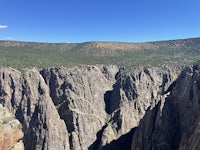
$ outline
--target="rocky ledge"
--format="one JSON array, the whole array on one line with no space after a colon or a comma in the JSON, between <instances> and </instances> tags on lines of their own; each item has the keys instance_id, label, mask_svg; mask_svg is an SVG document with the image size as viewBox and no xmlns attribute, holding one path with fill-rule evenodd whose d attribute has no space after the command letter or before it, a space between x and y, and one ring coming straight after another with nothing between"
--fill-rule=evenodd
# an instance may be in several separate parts
<instances>
[{"instance_id":1,"label":"rocky ledge","mask_svg":"<svg viewBox=\"0 0 200 150\"><path fill-rule=\"evenodd\" d=\"M16 119L15 119L11 113L10 114L6 108L4 108L0 103L0 149L3 150L22 150L24 149L24 145L22 141L23 136L22 127L21 123Z\"/></svg>"}]
</instances>

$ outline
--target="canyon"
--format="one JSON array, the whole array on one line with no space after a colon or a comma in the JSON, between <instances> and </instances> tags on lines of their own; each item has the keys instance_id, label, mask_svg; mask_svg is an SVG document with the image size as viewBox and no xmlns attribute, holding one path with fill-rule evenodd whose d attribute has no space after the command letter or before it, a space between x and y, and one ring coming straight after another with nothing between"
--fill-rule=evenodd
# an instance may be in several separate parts
<instances>
[{"instance_id":1,"label":"canyon","mask_svg":"<svg viewBox=\"0 0 200 150\"><path fill-rule=\"evenodd\" d=\"M135 149L154 149L155 144L152 140L156 140L163 134L163 140L169 139L166 136L170 135L172 141L176 132L183 132L178 130L181 123L187 119L191 119L184 127L183 131L192 127L194 134L188 137L193 139L198 133L197 119L198 113L198 104L197 104L199 85L198 70L191 67L185 70L181 67L174 66L142 67L137 68L128 73L124 67L97 65L85 65L70 68L62 67L55 67L40 70L36 68L26 70L21 72L12 68L0 68L0 96L1 104L19 120L22 125L24 149L63 149L82 150L87 149L91 150L100 149ZM184 106L173 106L171 109L171 105L177 105L184 96ZM179 112L188 115L180 119L176 117ZM196 114L194 118L188 117L192 115L190 111ZM180 141L180 137L174 141L177 145ZM183 138L183 144L187 140L187 136ZM184 107L191 107L192 108L185 111ZM196 125L190 125L191 121ZM171 149L175 149L172 145ZM165 142L161 140L160 143Z\"/></svg>"},{"instance_id":2,"label":"canyon","mask_svg":"<svg viewBox=\"0 0 200 150\"><path fill-rule=\"evenodd\" d=\"M182 150L191 149L195 150L200 148L199 139L199 125L200 73L199 60L199 38L192 39L158 42L144 43L136 44L132 43L98 42L92 42L77 44L64 44L32 43L8 41L0 41L0 49L2 56L0 70L0 149L24 150L135 150L155 150L159 149L170 150ZM40 66L40 64L49 63L47 66ZM116 65L114 61L119 62L120 65ZM38 54L39 58L33 61ZM73 64L68 65L72 60ZM43 56L47 54L47 59ZM61 64L56 65L57 61Z\"/></svg>"}]
</instances>

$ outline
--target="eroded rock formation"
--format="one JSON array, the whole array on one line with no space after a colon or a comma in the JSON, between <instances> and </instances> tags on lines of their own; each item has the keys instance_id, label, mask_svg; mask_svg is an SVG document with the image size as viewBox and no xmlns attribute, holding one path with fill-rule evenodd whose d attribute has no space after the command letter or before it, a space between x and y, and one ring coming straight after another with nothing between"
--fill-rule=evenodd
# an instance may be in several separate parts
<instances>
[{"instance_id":1,"label":"eroded rock formation","mask_svg":"<svg viewBox=\"0 0 200 150\"><path fill-rule=\"evenodd\" d=\"M185 69L176 81L176 86L171 90L170 94L163 103L159 102L154 109L149 108L144 117L140 122L140 123L134 134L132 142L132 150L143 149L143 150L158 149L163 149L174 150L178 149L183 150L195 150L200 149L200 136L199 132L200 126L199 124L200 120L200 75L200 71L197 65L193 67L190 67Z\"/></svg>"},{"instance_id":2,"label":"eroded rock formation","mask_svg":"<svg viewBox=\"0 0 200 150\"><path fill-rule=\"evenodd\" d=\"M61 68L60 69L56 68L47 69L40 72L42 75L50 89L50 94L53 101L60 115L61 119L64 120L69 133L70 144L70 148L76 150L83 149L87 149L96 139L96 134L102 127L105 123L106 114L105 110L104 95L106 91L111 90L114 82L114 76L117 71L117 67L113 66L107 67L86 66L82 67L76 67L71 69Z\"/></svg>"},{"instance_id":3,"label":"eroded rock formation","mask_svg":"<svg viewBox=\"0 0 200 150\"><path fill-rule=\"evenodd\" d=\"M15 70L11 69L0 69L0 82L1 100L4 106L10 110L22 124L23 128L22 128L24 135L24 140L23 138L25 149L35 149L69 149L68 134L64 121L60 119L59 115L54 105L49 93L49 89L44 80L37 69L29 70L23 73L23 74Z\"/></svg>"},{"instance_id":4,"label":"eroded rock formation","mask_svg":"<svg viewBox=\"0 0 200 150\"><path fill-rule=\"evenodd\" d=\"M9 111L13 113L22 124L22 130L24 134L23 142L26 149L60 149L83 150L88 149L92 150L101 149L131 149L132 138L134 133L134 138L141 133L139 129L146 116L145 113L158 108L158 105L164 104L165 99L177 85L176 79L180 73L181 69L173 66L169 66L151 67L147 68L143 67L138 68L129 73L123 68L118 69L116 66L102 66L84 66L69 68L59 67L50 68L39 70L35 68L21 72L11 68L0 69L0 101ZM149 113L151 118L153 111ZM138 144L133 143L133 147Z\"/></svg>"},{"instance_id":5,"label":"eroded rock formation","mask_svg":"<svg viewBox=\"0 0 200 150\"><path fill-rule=\"evenodd\" d=\"M21 129L22 127L19 121L13 117L13 115L4 107L0 104L0 149L3 150L22 150L24 149L24 145L22 141L23 135L23 133Z\"/></svg>"},{"instance_id":6,"label":"eroded rock formation","mask_svg":"<svg viewBox=\"0 0 200 150\"><path fill-rule=\"evenodd\" d=\"M110 108L110 119L103 130L100 145L103 149L126 149L128 148L121 145L121 147L116 145L111 143L114 140L122 139L124 134L128 134L128 132L132 132L131 129L137 127L141 119L145 114L149 106L154 107L157 103L165 98L170 88L172 88L172 83L176 80L180 70L179 68L171 67L164 67L144 68L140 68L135 70L129 74L124 74L123 71L119 72L116 76L117 80L113 87L113 89L110 94L109 104ZM126 141L125 143L126 147L127 145ZM128 136L131 137L131 135Z\"/></svg>"},{"instance_id":7,"label":"eroded rock formation","mask_svg":"<svg viewBox=\"0 0 200 150\"><path fill-rule=\"evenodd\" d=\"M1 103L13 113L19 120L22 124L23 128L25 149L87 149L96 139L96 134L102 127L105 123L106 116L104 98L104 94L107 90L111 90L114 80L114 76L117 71L117 67L113 66L107 67L84 66L86 67L76 67L71 69L65 68L51 68L40 71L36 69L27 70L22 73L14 69L10 68L0 70L0 97Z\"/></svg>"}]
</instances>

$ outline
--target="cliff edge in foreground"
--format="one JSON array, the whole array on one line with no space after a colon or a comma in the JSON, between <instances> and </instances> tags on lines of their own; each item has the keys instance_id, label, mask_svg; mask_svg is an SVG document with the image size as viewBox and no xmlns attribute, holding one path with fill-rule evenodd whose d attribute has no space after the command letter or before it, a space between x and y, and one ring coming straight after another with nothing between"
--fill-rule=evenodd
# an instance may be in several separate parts
<instances>
[{"instance_id":1,"label":"cliff edge in foreground","mask_svg":"<svg viewBox=\"0 0 200 150\"><path fill-rule=\"evenodd\" d=\"M10 113L9 113L7 109L0 104L0 149L3 150L22 150L24 149L24 145L22 141L23 135L23 133L21 129L22 127L21 123L16 119L14 119L13 115Z\"/></svg>"}]
</instances>

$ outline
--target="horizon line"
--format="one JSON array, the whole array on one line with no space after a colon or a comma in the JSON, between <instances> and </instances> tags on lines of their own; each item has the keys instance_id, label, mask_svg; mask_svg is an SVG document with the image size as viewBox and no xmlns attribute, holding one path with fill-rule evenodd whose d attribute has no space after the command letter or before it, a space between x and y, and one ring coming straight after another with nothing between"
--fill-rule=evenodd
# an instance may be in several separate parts
<instances>
[{"instance_id":1,"label":"horizon line","mask_svg":"<svg viewBox=\"0 0 200 150\"><path fill-rule=\"evenodd\" d=\"M55 42L39 41L32 41L26 40L28 41L24 40L16 40L12 39L14 40L4 39L0 39L0 42L8 42L6 41L10 42L8 41L13 42L18 42L33 43L39 43L54 44L74 44L89 43L95 42L99 43L97 42L101 43L99 42L106 43L131 43L135 44L146 43L161 42L173 41L180 40L184 40L195 39L200 38L200 37L189 37L185 38L177 38L171 39L157 40L141 41L111 41L113 40L107 41L100 40L92 41L94 40L89 41L73 42Z\"/></svg>"}]
</instances>

